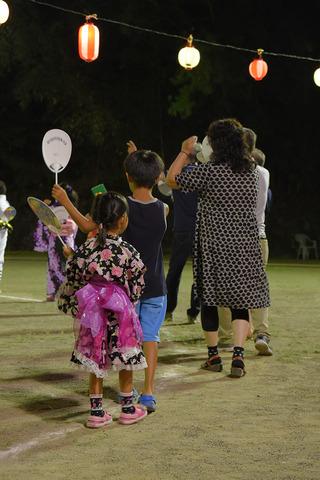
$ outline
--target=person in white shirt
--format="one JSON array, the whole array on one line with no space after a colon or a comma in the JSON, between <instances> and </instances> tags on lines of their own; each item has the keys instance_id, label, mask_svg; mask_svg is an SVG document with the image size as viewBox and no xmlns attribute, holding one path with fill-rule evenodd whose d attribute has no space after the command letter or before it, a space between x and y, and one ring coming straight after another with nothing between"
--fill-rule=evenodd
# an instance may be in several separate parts
<instances>
[{"instance_id":1,"label":"person in white shirt","mask_svg":"<svg viewBox=\"0 0 320 480\"><path fill-rule=\"evenodd\" d=\"M5 211L10 205L6 197L7 190L6 185L4 181L0 180L0 220L3 224L7 223L7 219L4 213ZM7 242L8 233L8 229L0 224L0 283L2 278L4 259L4 255ZM1 290L1 283L0 284L0 292Z\"/></svg>"},{"instance_id":2,"label":"person in white shirt","mask_svg":"<svg viewBox=\"0 0 320 480\"><path fill-rule=\"evenodd\" d=\"M267 203L269 186L270 184L270 175L268 170L264 167L265 159L265 154L259 149L255 148L252 153L253 156L257 164L257 170L259 173L258 196L257 200L256 215L263 260L265 267L267 265L269 253L268 242L265 229L265 212ZM272 350L270 347L270 339L268 317L269 308L263 308L259 309L251 309L251 316L252 322L254 329L255 347L258 351L260 355L272 355Z\"/></svg>"}]
</instances>

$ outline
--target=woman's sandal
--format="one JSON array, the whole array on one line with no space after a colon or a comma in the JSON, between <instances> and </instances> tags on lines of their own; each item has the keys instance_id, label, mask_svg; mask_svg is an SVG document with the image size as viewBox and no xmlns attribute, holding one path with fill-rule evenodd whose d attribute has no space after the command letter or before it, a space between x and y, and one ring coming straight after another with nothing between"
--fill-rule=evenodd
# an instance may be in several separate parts
<instances>
[{"instance_id":1,"label":"woman's sandal","mask_svg":"<svg viewBox=\"0 0 320 480\"><path fill-rule=\"evenodd\" d=\"M221 372L223 369L223 365L221 357L219 355L215 355L211 357L201 365L201 369L208 370L208 371Z\"/></svg>"},{"instance_id":2,"label":"woman's sandal","mask_svg":"<svg viewBox=\"0 0 320 480\"><path fill-rule=\"evenodd\" d=\"M231 374L230 376L235 378L239 378L245 375L246 371L245 372L245 367L243 359L241 356L235 356L237 357L233 357L231 367Z\"/></svg>"}]
</instances>

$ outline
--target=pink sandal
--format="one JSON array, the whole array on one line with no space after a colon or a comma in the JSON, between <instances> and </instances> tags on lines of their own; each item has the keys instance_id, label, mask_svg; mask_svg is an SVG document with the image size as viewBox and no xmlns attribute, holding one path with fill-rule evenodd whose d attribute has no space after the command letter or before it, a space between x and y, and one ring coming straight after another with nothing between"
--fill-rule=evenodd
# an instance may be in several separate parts
<instances>
[{"instance_id":1,"label":"pink sandal","mask_svg":"<svg viewBox=\"0 0 320 480\"><path fill-rule=\"evenodd\" d=\"M147 416L148 412L145 408L139 405L135 405L135 412L131 413L125 413L121 411L121 413L118 420L120 424L127 425L133 424L138 422Z\"/></svg>"},{"instance_id":2,"label":"pink sandal","mask_svg":"<svg viewBox=\"0 0 320 480\"><path fill-rule=\"evenodd\" d=\"M109 413L105 412L103 417L96 416L92 415L89 415L89 416L86 423L86 427L91 428L99 428L104 426L109 425L113 422L112 417Z\"/></svg>"}]
</instances>

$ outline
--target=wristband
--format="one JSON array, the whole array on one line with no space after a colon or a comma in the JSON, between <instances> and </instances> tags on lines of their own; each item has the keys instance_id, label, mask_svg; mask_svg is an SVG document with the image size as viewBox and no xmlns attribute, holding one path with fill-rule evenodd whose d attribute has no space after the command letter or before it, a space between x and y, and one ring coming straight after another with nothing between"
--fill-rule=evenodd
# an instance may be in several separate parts
<instances>
[{"instance_id":1,"label":"wristband","mask_svg":"<svg viewBox=\"0 0 320 480\"><path fill-rule=\"evenodd\" d=\"M180 153L182 153L189 157L189 154L186 152L181 150Z\"/></svg>"}]
</instances>

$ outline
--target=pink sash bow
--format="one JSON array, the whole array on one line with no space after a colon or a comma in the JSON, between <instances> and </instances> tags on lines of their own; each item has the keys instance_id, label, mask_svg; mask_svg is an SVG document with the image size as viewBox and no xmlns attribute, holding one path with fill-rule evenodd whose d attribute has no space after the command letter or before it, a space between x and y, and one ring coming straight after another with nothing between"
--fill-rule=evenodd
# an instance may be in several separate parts
<instances>
[{"instance_id":1,"label":"pink sash bow","mask_svg":"<svg viewBox=\"0 0 320 480\"><path fill-rule=\"evenodd\" d=\"M128 296L122 287L112 282L109 282L101 278L93 278L87 285L76 292L79 307L77 317L80 321L80 325L86 328L90 329L92 337L96 337L105 330L108 319L107 311L115 313L119 324L119 330L117 346L120 352L125 353L133 348L141 346L143 339L143 335L140 323L134 307Z\"/></svg>"}]
</instances>

